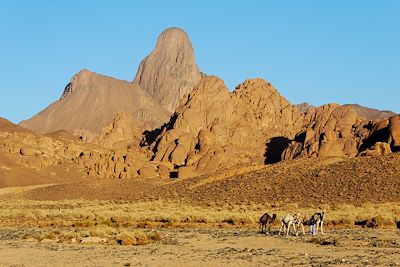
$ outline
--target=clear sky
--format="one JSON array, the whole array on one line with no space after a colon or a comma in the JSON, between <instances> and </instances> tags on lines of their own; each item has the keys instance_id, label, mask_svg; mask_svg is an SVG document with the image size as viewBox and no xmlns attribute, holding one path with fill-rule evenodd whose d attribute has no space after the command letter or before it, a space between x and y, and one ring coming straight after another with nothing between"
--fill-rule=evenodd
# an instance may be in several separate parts
<instances>
[{"instance_id":1,"label":"clear sky","mask_svg":"<svg viewBox=\"0 0 400 267\"><path fill-rule=\"evenodd\" d=\"M371 107L400 112L400 0L369 0L238 1L152 1L106 1L92 0L39 1L0 0L0 116L15 122L29 118L60 97L64 87L75 73L84 68L119 79L132 80L140 62L154 47L158 34L166 28L174 26L182 28L188 33L194 47L198 65L203 72L221 77L231 89L248 78L261 77L271 82L291 103L308 102L315 105L334 102L339 103L357 103Z\"/></svg>"}]
</instances>

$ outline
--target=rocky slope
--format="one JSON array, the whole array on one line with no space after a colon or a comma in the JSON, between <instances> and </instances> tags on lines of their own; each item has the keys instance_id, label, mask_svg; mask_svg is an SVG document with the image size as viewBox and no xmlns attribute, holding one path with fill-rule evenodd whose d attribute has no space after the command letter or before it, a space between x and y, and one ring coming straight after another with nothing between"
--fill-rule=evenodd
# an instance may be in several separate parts
<instances>
[{"instance_id":1,"label":"rocky slope","mask_svg":"<svg viewBox=\"0 0 400 267\"><path fill-rule=\"evenodd\" d=\"M182 30L178 28L169 28L162 32L158 38L156 45L153 51L141 62L135 78L135 81L159 103L163 107L169 111L174 112L184 94L190 93L199 81L202 75L196 65L194 53L192 45L186 33Z\"/></svg>"},{"instance_id":2,"label":"rocky slope","mask_svg":"<svg viewBox=\"0 0 400 267\"><path fill-rule=\"evenodd\" d=\"M381 110L370 108L356 104L346 104L343 106L349 106L353 108L357 113L358 115L367 119L368 120L379 120L391 117L396 115L397 114L393 112L388 110Z\"/></svg>"},{"instance_id":3,"label":"rocky slope","mask_svg":"<svg viewBox=\"0 0 400 267\"><path fill-rule=\"evenodd\" d=\"M65 131L59 131L43 135L35 133L20 126L15 125L4 119L0 118L0 187L21 186L43 184L61 184L85 180L92 181L116 178L132 178L137 177L146 178L169 175L169 170L167 166L150 162L146 151L138 147L139 140L130 136L136 131L128 132L126 126L121 133L119 126L133 120L126 115L120 114L110 127L105 129L99 137L98 142L102 146L85 142ZM131 145L127 146L126 137Z\"/></svg>"},{"instance_id":4,"label":"rocky slope","mask_svg":"<svg viewBox=\"0 0 400 267\"><path fill-rule=\"evenodd\" d=\"M140 127L146 123L153 127L159 125L168 120L169 113L152 100L136 83L132 83L97 74L86 70L82 70L72 78L66 87L60 99L50 105L44 110L30 119L19 123L22 126L42 134L60 130L66 130L86 140L91 140L101 131L103 127L111 123L118 113L125 112L133 115L138 123L137 127Z\"/></svg>"}]
</instances>

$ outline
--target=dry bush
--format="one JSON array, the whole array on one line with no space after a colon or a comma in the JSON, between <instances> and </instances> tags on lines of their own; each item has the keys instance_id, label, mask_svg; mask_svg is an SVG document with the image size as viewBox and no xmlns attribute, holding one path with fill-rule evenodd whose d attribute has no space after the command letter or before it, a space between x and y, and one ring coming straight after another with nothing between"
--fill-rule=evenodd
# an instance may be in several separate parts
<instances>
[{"instance_id":1,"label":"dry bush","mask_svg":"<svg viewBox=\"0 0 400 267\"><path fill-rule=\"evenodd\" d=\"M116 238L116 242L121 245L145 245L150 243L151 242L157 241L161 239L161 234L158 232L150 232L130 231L122 231Z\"/></svg>"}]
</instances>

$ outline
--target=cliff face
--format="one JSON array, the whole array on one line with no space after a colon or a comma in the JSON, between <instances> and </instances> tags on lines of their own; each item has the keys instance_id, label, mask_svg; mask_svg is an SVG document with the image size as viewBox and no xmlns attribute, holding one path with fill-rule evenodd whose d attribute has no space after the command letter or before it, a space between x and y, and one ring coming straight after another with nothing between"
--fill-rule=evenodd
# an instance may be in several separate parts
<instances>
[{"instance_id":1,"label":"cliff face","mask_svg":"<svg viewBox=\"0 0 400 267\"><path fill-rule=\"evenodd\" d=\"M190 93L199 81L202 75L196 65L194 53L192 45L187 35L183 30L176 28L169 28L161 33L158 39L154 50L142 61L136 74L135 81L164 108L173 113L180 100L184 94Z\"/></svg>"}]
</instances>

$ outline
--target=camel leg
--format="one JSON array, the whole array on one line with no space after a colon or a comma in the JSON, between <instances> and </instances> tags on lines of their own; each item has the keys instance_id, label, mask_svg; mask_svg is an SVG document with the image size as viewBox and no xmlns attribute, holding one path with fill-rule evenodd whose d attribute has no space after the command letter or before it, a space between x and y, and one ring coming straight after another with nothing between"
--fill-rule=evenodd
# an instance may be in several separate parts
<instances>
[{"instance_id":1,"label":"camel leg","mask_svg":"<svg viewBox=\"0 0 400 267\"><path fill-rule=\"evenodd\" d=\"M291 224L293 225L294 232L297 237L298 235L298 226L297 228L296 223Z\"/></svg>"},{"instance_id":2,"label":"camel leg","mask_svg":"<svg viewBox=\"0 0 400 267\"><path fill-rule=\"evenodd\" d=\"M320 229L321 231L321 235L324 235L323 230L323 221L321 221Z\"/></svg>"},{"instance_id":3,"label":"camel leg","mask_svg":"<svg viewBox=\"0 0 400 267\"><path fill-rule=\"evenodd\" d=\"M305 225L301 224L303 235L305 235L305 231L304 226Z\"/></svg>"},{"instance_id":4,"label":"camel leg","mask_svg":"<svg viewBox=\"0 0 400 267\"><path fill-rule=\"evenodd\" d=\"M282 221L281 227L279 231L279 236L281 233L281 231L284 226L284 223Z\"/></svg>"},{"instance_id":5,"label":"camel leg","mask_svg":"<svg viewBox=\"0 0 400 267\"><path fill-rule=\"evenodd\" d=\"M290 221L288 224L287 231L287 235L286 233L287 237L289 235L290 227L292 223Z\"/></svg>"}]
</instances>

